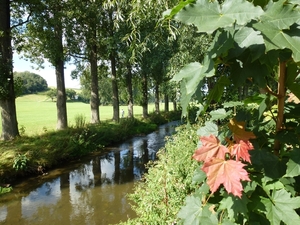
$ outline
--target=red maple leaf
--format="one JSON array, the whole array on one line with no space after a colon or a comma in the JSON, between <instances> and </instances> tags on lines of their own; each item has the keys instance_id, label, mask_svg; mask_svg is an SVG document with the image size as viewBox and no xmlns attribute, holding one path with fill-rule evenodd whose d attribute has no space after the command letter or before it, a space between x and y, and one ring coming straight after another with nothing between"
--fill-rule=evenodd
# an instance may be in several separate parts
<instances>
[{"instance_id":1,"label":"red maple leaf","mask_svg":"<svg viewBox=\"0 0 300 225\"><path fill-rule=\"evenodd\" d=\"M198 161L204 161L204 162L208 161L212 158L214 157L218 158L223 159L225 158L225 154L229 151L227 147L221 144L217 137L213 135L209 135L211 136L204 136L200 138L202 145L199 149L197 149L193 155L193 158Z\"/></svg>"},{"instance_id":2,"label":"red maple leaf","mask_svg":"<svg viewBox=\"0 0 300 225\"><path fill-rule=\"evenodd\" d=\"M209 186L212 193L216 192L216 191L222 183L227 192L232 194L241 198L242 194L243 186L242 188L241 180L250 181L247 171L242 167L246 166L242 162L233 160L225 160L216 158L212 158L211 160L204 163L202 169L207 175L207 183Z\"/></svg>"},{"instance_id":3,"label":"red maple leaf","mask_svg":"<svg viewBox=\"0 0 300 225\"><path fill-rule=\"evenodd\" d=\"M239 142L233 145L232 148L231 155L236 155L236 160L238 160L243 159L243 160L248 162L251 163L250 157L249 150L253 150L253 146L251 142L249 141L239 140Z\"/></svg>"}]
</instances>

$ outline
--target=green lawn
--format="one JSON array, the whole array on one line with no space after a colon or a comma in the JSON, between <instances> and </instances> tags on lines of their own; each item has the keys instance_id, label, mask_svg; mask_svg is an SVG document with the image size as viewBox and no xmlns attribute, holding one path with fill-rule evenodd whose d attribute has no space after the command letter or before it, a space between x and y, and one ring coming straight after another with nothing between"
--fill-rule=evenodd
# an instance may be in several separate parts
<instances>
[{"instance_id":1,"label":"green lawn","mask_svg":"<svg viewBox=\"0 0 300 225\"><path fill-rule=\"evenodd\" d=\"M47 98L45 95L39 94L33 94L20 97L16 98L17 117L20 131L24 130L26 135L30 135L41 134L46 130L48 131L56 129L56 103ZM86 118L86 122L90 122L90 105L80 102L67 102L68 125L70 126L75 125L75 117L78 115L82 115ZM112 106L100 106L100 120L102 121L112 119L113 111ZM134 106L134 113L136 117L142 114L142 106ZM154 104L150 104L148 108L149 112L154 112ZM126 117L127 113L127 106L120 106L120 110L124 109ZM163 110L165 105L161 104L159 109ZM0 122L0 132L2 127ZM171 105L169 109L172 109Z\"/></svg>"}]
</instances>

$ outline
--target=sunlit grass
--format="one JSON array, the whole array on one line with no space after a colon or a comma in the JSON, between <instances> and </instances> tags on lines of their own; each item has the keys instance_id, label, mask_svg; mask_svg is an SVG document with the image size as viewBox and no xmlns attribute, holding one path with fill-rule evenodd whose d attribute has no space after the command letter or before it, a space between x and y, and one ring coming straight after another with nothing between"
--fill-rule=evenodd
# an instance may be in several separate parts
<instances>
[{"instance_id":1,"label":"sunlit grass","mask_svg":"<svg viewBox=\"0 0 300 225\"><path fill-rule=\"evenodd\" d=\"M34 135L41 134L47 131L52 131L56 129L57 114L56 107L56 102L52 102L47 96L42 93L38 94L26 95L16 99L16 103L18 126L21 134ZM85 103L79 102L67 102L67 108L68 126L75 126L75 120L76 116L81 115L85 117L87 123L90 121L91 115L90 105ZM100 121L104 121L111 120L113 115L113 110L112 106L100 106ZM142 114L142 106L134 106L134 113L135 117L140 117ZM149 113L154 111L154 104L149 104L148 109ZM126 118L127 112L127 106L120 106L120 110L124 109ZM162 103L160 106L161 110L165 109ZM0 132L2 128L0 123Z\"/></svg>"}]
</instances>

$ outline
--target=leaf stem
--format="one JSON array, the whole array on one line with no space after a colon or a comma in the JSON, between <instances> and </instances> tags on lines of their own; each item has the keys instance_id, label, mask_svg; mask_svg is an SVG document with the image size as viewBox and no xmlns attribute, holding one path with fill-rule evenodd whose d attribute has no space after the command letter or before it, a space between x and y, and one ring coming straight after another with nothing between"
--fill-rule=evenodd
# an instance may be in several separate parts
<instances>
[{"instance_id":1,"label":"leaf stem","mask_svg":"<svg viewBox=\"0 0 300 225\"><path fill-rule=\"evenodd\" d=\"M280 60L279 64L278 79L277 105L278 109L276 125L276 133L277 133L282 130L284 118L284 105L286 90L285 84L286 74L286 63L285 61L281 62ZM274 154L279 156L280 144L279 140L275 140L274 147Z\"/></svg>"}]
</instances>

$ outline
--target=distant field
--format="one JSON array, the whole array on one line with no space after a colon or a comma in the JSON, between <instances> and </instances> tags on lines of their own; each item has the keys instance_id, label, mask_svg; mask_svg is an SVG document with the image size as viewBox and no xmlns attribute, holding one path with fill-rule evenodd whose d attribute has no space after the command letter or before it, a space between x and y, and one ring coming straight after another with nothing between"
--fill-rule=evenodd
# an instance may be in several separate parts
<instances>
[{"instance_id":1,"label":"distant field","mask_svg":"<svg viewBox=\"0 0 300 225\"><path fill-rule=\"evenodd\" d=\"M17 118L18 122L20 131L23 127L26 135L30 135L39 134L45 132L45 130L56 130L56 122L57 118L56 113L56 104L57 103L53 102L44 95L35 94L33 95L28 95L16 98ZM67 107L68 125L70 126L75 125L75 117L78 115L82 115L86 118L86 122L90 122L90 105L80 102L68 102ZM112 119L113 111L112 106L100 106L100 120L102 121ZM142 106L134 106L134 113L136 117L142 114ZM150 104L148 107L149 112L154 112L154 104ZM127 112L127 106L120 106L120 110L124 109L126 118ZM161 104L159 109L163 110L165 105ZM0 122L0 132L2 127Z\"/></svg>"}]
</instances>

